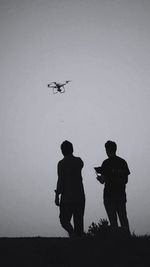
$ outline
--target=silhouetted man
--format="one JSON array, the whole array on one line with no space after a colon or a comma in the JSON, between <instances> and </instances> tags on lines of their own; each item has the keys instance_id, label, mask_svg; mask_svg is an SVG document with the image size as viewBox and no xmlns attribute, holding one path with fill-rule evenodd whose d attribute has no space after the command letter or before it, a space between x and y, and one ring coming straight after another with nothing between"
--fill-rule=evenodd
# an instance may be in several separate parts
<instances>
[{"instance_id":1,"label":"silhouetted man","mask_svg":"<svg viewBox=\"0 0 150 267\"><path fill-rule=\"evenodd\" d=\"M101 167L95 168L96 172L102 175L98 176L97 177L97 181L98 180L103 184L104 182L104 192L103 196L104 200L104 204L110 223L111 226L115 228L119 226L118 225L117 216L118 216L120 223L121 227L128 233L130 233L129 226L126 209L126 201L127 203L126 194L126 185L128 181L128 176L130 173L128 166L125 160L121 158L116 155L117 146L115 142L109 141L107 141L105 145L106 152L108 156L108 159L104 160Z\"/></svg>"},{"instance_id":2,"label":"silhouetted man","mask_svg":"<svg viewBox=\"0 0 150 267\"><path fill-rule=\"evenodd\" d=\"M61 145L61 150L64 158L58 162L58 176L57 187L55 191L56 193L55 200L55 204L60 207L60 222L62 226L68 233L70 237L77 236L82 236L84 232L84 227L83 223L85 204L85 198L84 189L82 181L82 177L81 172L84 164L81 158L73 156L73 144L68 141L64 141ZM71 225L71 220L73 216L73 222L74 226Z\"/></svg>"}]
</instances>

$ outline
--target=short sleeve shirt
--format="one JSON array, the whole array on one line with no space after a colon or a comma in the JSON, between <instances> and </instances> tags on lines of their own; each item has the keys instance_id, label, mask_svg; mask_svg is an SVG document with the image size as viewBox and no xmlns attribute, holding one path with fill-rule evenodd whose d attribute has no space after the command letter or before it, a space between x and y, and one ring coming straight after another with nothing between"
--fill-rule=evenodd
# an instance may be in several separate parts
<instances>
[{"instance_id":1,"label":"short sleeve shirt","mask_svg":"<svg viewBox=\"0 0 150 267\"><path fill-rule=\"evenodd\" d=\"M101 169L101 174L103 174L105 178L104 197L107 198L117 198L126 200L126 195L125 191L127 180L127 178L130 173L130 171L128 167L127 162L123 159L117 156L115 156L105 160L102 164Z\"/></svg>"},{"instance_id":2,"label":"short sleeve shirt","mask_svg":"<svg viewBox=\"0 0 150 267\"><path fill-rule=\"evenodd\" d=\"M80 157L70 156L68 157L64 157L58 164L58 177L57 190L60 194L61 192L61 197L62 201L67 201L80 202L83 198L84 200L84 190L82 180L82 176L81 172L83 167L83 162Z\"/></svg>"}]
</instances>

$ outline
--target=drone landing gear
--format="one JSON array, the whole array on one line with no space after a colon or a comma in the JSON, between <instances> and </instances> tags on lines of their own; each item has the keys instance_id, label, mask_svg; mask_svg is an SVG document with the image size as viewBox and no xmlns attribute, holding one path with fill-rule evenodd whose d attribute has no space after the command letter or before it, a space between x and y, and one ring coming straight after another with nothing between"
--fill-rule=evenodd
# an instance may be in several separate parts
<instances>
[{"instance_id":1,"label":"drone landing gear","mask_svg":"<svg viewBox=\"0 0 150 267\"><path fill-rule=\"evenodd\" d=\"M53 89L53 94L57 94L59 92Z\"/></svg>"},{"instance_id":2,"label":"drone landing gear","mask_svg":"<svg viewBox=\"0 0 150 267\"><path fill-rule=\"evenodd\" d=\"M60 91L60 93L64 93L65 92L65 88L63 86L63 90Z\"/></svg>"},{"instance_id":3,"label":"drone landing gear","mask_svg":"<svg viewBox=\"0 0 150 267\"><path fill-rule=\"evenodd\" d=\"M61 93L61 94L65 92L65 88L62 89L64 90L60 89L58 90L57 88L53 88L53 94Z\"/></svg>"}]
</instances>

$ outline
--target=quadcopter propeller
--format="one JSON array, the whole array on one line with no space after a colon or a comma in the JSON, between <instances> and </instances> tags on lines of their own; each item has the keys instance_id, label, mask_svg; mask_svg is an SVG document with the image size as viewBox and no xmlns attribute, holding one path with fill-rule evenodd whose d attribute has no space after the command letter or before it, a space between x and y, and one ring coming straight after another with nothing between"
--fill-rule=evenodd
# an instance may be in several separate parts
<instances>
[{"instance_id":1,"label":"quadcopter propeller","mask_svg":"<svg viewBox=\"0 0 150 267\"><path fill-rule=\"evenodd\" d=\"M50 82L52 83L48 84L48 87L56 85L55 84L55 82Z\"/></svg>"}]
</instances>

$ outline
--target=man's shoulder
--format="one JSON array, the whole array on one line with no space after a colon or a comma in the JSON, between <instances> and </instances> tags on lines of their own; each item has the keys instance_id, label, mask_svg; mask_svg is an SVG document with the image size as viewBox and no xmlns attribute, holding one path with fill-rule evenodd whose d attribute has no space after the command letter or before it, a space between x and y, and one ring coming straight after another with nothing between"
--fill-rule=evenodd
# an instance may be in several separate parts
<instances>
[{"instance_id":1,"label":"man's shoulder","mask_svg":"<svg viewBox=\"0 0 150 267\"><path fill-rule=\"evenodd\" d=\"M58 161L58 165L59 165L63 164L64 160L64 158Z\"/></svg>"},{"instance_id":2,"label":"man's shoulder","mask_svg":"<svg viewBox=\"0 0 150 267\"><path fill-rule=\"evenodd\" d=\"M73 157L78 161L82 161L82 159L80 157L76 156Z\"/></svg>"},{"instance_id":3,"label":"man's shoulder","mask_svg":"<svg viewBox=\"0 0 150 267\"><path fill-rule=\"evenodd\" d=\"M118 156L116 156L112 158L108 158L104 160L102 164L104 165L107 164L115 162L117 162L121 164L127 164L126 160Z\"/></svg>"},{"instance_id":4,"label":"man's shoulder","mask_svg":"<svg viewBox=\"0 0 150 267\"><path fill-rule=\"evenodd\" d=\"M74 160L76 161L76 164L84 166L82 165L84 165L83 161L80 157L74 156Z\"/></svg>"},{"instance_id":5,"label":"man's shoulder","mask_svg":"<svg viewBox=\"0 0 150 267\"><path fill-rule=\"evenodd\" d=\"M118 156L116 156L116 160L121 163L125 163L126 164L127 163L125 159Z\"/></svg>"},{"instance_id":6,"label":"man's shoulder","mask_svg":"<svg viewBox=\"0 0 150 267\"><path fill-rule=\"evenodd\" d=\"M72 161L83 162L81 158L76 156L71 156L73 157L65 157L58 162L58 165L64 164L66 162L70 162L70 159Z\"/></svg>"},{"instance_id":7,"label":"man's shoulder","mask_svg":"<svg viewBox=\"0 0 150 267\"><path fill-rule=\"evenodd\" d=\"M108 158L106 159L102 162L102 165L106 164L111 160Z\"/></svg>"}]
</instances>

